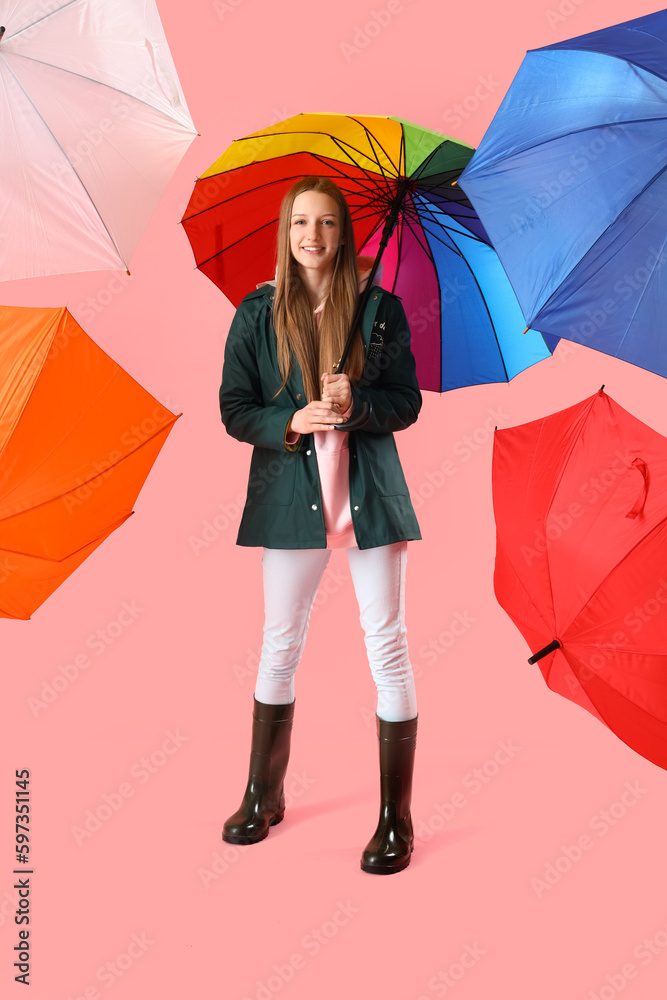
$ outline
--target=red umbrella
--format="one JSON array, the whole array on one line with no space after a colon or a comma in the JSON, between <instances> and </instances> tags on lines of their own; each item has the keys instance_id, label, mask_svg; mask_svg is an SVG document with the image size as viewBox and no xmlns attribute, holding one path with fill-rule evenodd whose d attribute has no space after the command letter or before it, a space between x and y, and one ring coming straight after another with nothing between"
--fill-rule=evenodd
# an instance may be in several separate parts
<instances>
[{"instance_id":1,"label":"red umbrella","mask_svg":"<svg viewBox=\"0 0 667 1000\"><path fill-rule=\"evenodd\" d=\"M529 423L495 432L493 470L497 544L494 586L497 598L526 639L549 687L592 713L634 750L663 768L667 768L667 474L667 439L621 408L602 391L572 407Z\"/></svg>"}]
</instances>

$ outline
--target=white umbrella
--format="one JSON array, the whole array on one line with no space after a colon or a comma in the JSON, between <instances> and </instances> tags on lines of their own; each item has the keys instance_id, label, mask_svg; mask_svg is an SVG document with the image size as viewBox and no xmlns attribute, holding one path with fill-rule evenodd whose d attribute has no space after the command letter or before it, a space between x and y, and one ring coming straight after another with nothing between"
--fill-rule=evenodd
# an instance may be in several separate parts
<instances>
[{"instance_id":1,"label":"white umbrella","mask_svg":"<svg viewBox=\"0 0 667 1000\"><path fill-rule=\"evenodd\" d=\"M0 0L0 280L76 271L126 267L167 184L192 139L197 134L185 102L154 0Z\"/></svg>"}]
</instances>

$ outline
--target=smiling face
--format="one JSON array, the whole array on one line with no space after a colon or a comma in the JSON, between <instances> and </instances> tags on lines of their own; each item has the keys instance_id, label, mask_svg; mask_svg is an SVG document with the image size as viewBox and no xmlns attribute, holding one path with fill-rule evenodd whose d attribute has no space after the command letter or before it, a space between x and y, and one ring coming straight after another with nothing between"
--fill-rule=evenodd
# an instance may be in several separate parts
<instances>
[{"instance_id":1,"label":"smiling face","mask_svg":"<svg viewBox=\"0 0 667 1000\"><path fill-rule=\"evenodd\" d=\"M301 193L294 199L290 224L290 246L291 252L299 267L314 271L323 276L331 272L341 239L341 227L338 207L334 199L324 192L309 190Z\"/></svg>"}]
</instances>

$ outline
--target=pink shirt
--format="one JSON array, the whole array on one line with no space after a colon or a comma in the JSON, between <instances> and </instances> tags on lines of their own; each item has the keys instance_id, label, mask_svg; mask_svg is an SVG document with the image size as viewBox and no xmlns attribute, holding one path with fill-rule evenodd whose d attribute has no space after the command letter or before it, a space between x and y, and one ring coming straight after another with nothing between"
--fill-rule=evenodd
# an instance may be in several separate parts
<instances>
[{"instance_id":1,"label":"pink shirt","mask_svg":"<svg viewBox=\"0 0 667 1000\"><path fill-rule=\"evenodd\" d=\"M345 548L356 546L356 539L352 522L349 493L349 434L341 430L312 433L317 459L321 490L327 542L327 548ZM313 311L318 325L324 306L324 301Z\"/></svg>"},{"instance_id":2,"label":"pink shirt","mask_svg":"<svg viewBox=\"0 0 667 1000\"><path fill-rule=\"evenodd\" d=\"M327 545L329 549L354 547L356 543L351 513L349 491L349 456L348 433L344 431L313 432L313 438L319 472ZM359 293L364 290L374 258L362 257L358 259L359 269ZM318 327L326 298L313 310ZM293 432L286 437L287 444L295 444L301 436Z\"/></svg>"}]
</instances>

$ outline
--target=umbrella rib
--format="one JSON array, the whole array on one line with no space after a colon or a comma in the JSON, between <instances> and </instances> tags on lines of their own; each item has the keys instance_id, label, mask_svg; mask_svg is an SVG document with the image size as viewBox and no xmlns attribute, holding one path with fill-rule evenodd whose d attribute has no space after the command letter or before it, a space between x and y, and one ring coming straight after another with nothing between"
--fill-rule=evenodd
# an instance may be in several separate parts
<instances>
[{"instance_id":1,"label":"umbrella rib","mask_svg":"<svg viewBox=\"0 0 667 1000\"><path fill-rule=\"evenodd\" d=\"M34 57L23 53L12 53L10 55L14 58L21 58L37 64L46 66L50 68L77 78L82 79L126 97L156 112L164 118L178 125L184 126L181 120L164 110L157 108L153 105L120 88L111 85L100 80L75 71Z\"/></svg>"},{"instance_id":2,"label":"umbrella rib","mask_svg":"<svg viewBox=\"0 0 667 1000\"><path fill-rule=\"evenodd\" d=\"M208 258L198 263L197 265L198 269L213 260L221 254L226 252L270 226L271 226L278 222L277 217L268 222L249 233L245 234L244 236L222 248Z\"/></svg>"},{"instance_id":3,"label":"umbrella rib","mask_svg":"<svg viewBox=\"0 0 667 1000\"><path fill-rule=\"evenodd\" d=\"M503 381L510 382L505 363L503 354L501 349L495 324L488 305L486 297L479 283L470 263L462 253L461 257L476 285L485 308L495 341L505 377Z\"/></svg>"},{"instance_id":4,"label":"umbrella rib","mask_svg":"<svg viewBox=\"0 0 667 1000\"><path fill-rule=\"evenodd\" d=\"M437 265L433 254L427 239L425 243L422 240L421 235L413 224L413 220L403 214L402 221L410 230L416 241L429 259L435 270L437 271ZM420 219L417 218L417 223L422 233L426 236L427 231L423 226ZM449 247L456 255L463 256L457 248ZM441 240L446 247L448 245Z\"/></svg>"},{"instance_id":5,"label":"umbrella rib","mask_svg":"<svg viewBox=\"0 0 667 1000\"><path fill-rule=\"evenodd\" d=\"M1 551L24 558L37 560L41 562L55 563L59 564L81 552L96 542L100 542L130 518L134 512L131 510L99 534L86 542L77 549L67 553L62 559L58 559L35 555L33 553L3 548Z\"/></svg>"},{"instance_id":6,"label":"umbrella rib","mask_svg":"<svg viewBox=\"0 0 667 1000\"><path fill-rule=\"evenodd\" d=\"M275 133L255 134L234 140L239 143L264 138L270 139L275 137L292 136L320 135L330 139L341 151L347 159L365 173L372 177L372 173L355 161L347 150L351 150L360 156L372 161L372 158L361 150L351 144L339 139L331 133L312 129ZM375 161L377 163L380 174L385 177L385 173L376 156ZM391 157L387 156L388 161L393 165ZM356 119L350 119L358 123ZM361 126L366 131L365 127Z\"/></svg>"},{"instance_id":7,"label":"umbrella rib","mask_svg":"<svg viewBox=\"0 0 667 1000\"><path fill-rule=\"evenodd\" d=\"M71 167L89 200L92 207L107 234L112 245L115 249L119 258L127 269L127 263L123 255L90 194L83 181L68 157L65 151L23 86L16 76L12 68L8 66L7 68L30 104L34 109L37 116L53 139L56 144Z\"/></svg>"},{"instance_id":8,"label":"umbrella rib","mask_svg":"<svg viewBox=\"0 0 667 1000\"><path fill-rule=\"evenodd\" d=\"M368 200L369 205L373 203L372 193L377 192L378 186L381 182L385 182L388 194L381 198L377 198L377 204L381 205L391 197L391 190L388 184L386 176L378 163L379 174L376 174L361 166L350 157L336 139L334 140L344 154L348 156L350 163L362 172L366 181L365 190L369 193ZM334 170L339 170L337 175L350 181L350 178L345 173L342 167L337 168L332 164L326 164ZM320 162L326 162L322 154L314 153L310 153L314 158ZM357 182L360 187L362 184L362 178L358 178ZM343 192L347 189L342 188Z\"/></svg>"},{"instance_id":9,"label":"umbrella rib","mask_svg":"<svg viewBox=\"0 0 667 1000\"><path fill-rule=\"evenodd\" d=\"M405 217L403 213L401 213L398 222L396 238L397 264L392 285L391 291L395 294L400 269L400 265L403 243L403 231L405 223Z\"/></svg>"},{"instance_id":10,"label":"umbrella rib","mask_svg":"<svg viewBox=\"0 0 667 1000\"><path fill-rule=\"evenodd\" d=\"M555 296L562 285L584 262L603 238L616 223L621 215L627 211L648 189L659 177L667 171L667 164L653 176L635 196L623 207L611 221L585 253L572 267L568 273L564 276L562 281L540 308L533 320L534 321L548 305ZM574 290L563 300L566 301L574 294ZM627 329L620 344L619 351L627 333ZM620 246L617 253L621 252L624 246ZM565 337L564 339L569 339Z\"/></svg>"},{"instance_id":11,"label":"umbrella rib","mask_svg":"<svg viewBox=\"0 0 667 1000\"><path fill-rule=\"evenodd\" d=\"M286 181L300 179L304 176L301 172L290 176L281 176L256 185L251 189L242 191L235 195L222 199L214 204L206 207L182 220L183 223L195 218L222 205L228 204L236 199ZM371 192L377 188L378 177L360 167L367 179L367 184L362 177L355 179L357 185L353 188L339 184L343 193L360 194L359 189ZM330 172L320 175L350 180L343 170L328 162L320 154L310 153L308 154L328 168ZM222 171L211 177L222 177L227 171ZM212 178L198 178L198 182ZM372 204L370 196L365 202ZM246 167L234 168L243 171Z\"/></svg>"},{"instance_id":12,"label":"umbrella rib","mask_svg":"<svg viewBox=\"0 0 667 1000\"><path fill-rule=\"evenodd\" d=\"M517 572L504 546L497 540L497 547L504 552L507 564L511 569L516 581L522 589L528 602L535 612L537 616L544 624L546 632L551 633L551 627L545 618L540 608L534 602L531 594L526 588L524 583Z\"/></svg>"},{"instance_id":13,"label":"umbrella rib","mask_svg":"<svg viewBox=\"0 0 667 1000\"><path fill-rule=\"evenodd\" d=\"M542 527L543 527L544 537L548 537L546 533L546 521L551 511L556 495L566 471L568 465L579 439L579 437L574 438L565 459L561 464L560 473L555 484L550 498L545 510ZM554 608L554 618L555 616L555 607L554 596L550 564L547 558L546 564L549 581L549 588L552 608ZM591 415L593 406L599 395L597 392L590 400L589 408L583 423L587 422ZM540 435L535 447L536 452L542 437L545 432L545 424L543 421L540 431ZM533 469L531 466L531 474L529 479L528 486L532 483L533 475Z\"/></svg>"},{"instance_id":14,"label":"umbrella rib","mask_svg":"<svg viewBox=\"0 0 667 1000\"><path fill-rule=\"evenodd\" d=\"M45 14L29 24L23 26L12 34L7 36L7 40L13 39L25 31L35 26L50 17L61 12L74 4L80 2L80 0L69 0L69 2L63 4L54 10L48 11Z\"/></svg>"},{"instance_id":15,"label":"umbrella rib","mask_svg":"<svg viewBox=\"0 0 667 1000\"><path fill-rule=\"evenodd\" d=\"M99 478L102 474L112 470L123 463L129 457L139 451L155 438L172 427L181 414L178 414L164 424L160 428L114 462L104 468L102 472L97 471L92 475L61 493L55 494L42 501L31 506L27 506L24 510L4 516L0 513L0 521L10 519L15 516L38 509L66 496L72 492Z\"/></svg>"},{"instance_id":16,"label":"umbrella rib","mask_svg":"<svg viewBox=\"0 0 667 1000\"><path fill-rule=\"evenodd\" d=\"M667 116L658 116L640 119L630 119L626 121L620 121L598 122L593 125L587 126L567 132L563 132L546 138L540 141L517 147L500 156L494 157L490 164L494 167L511 159L519 154L538 149L555 141L590 132L594 132L606 127L621 127L630 124L640 124L663 121Z\"/></svg>"},{"instance_id":17,"label":"umbrella rib","mask_svg":"<svg viewBox=\"0 0 667 1000\"><path fill-rule=\"evenodd\" d=\"M454 253L464 256L463 253L458 246L453 246L442 238L438 233L442 231L449 233L455 233L465 239L469 239L477 243L481 243L488 247L487 242L465 228L463 232L458 229L450 228L445 222L441 222L439 218L434 213L432 208L429 205L423 204L424 216L416 208L414 213L424 231L447 247ZM436 228L430 229L424 224L426 218ZM421 208L424 196L418 192L419 205ZM443 217L448 218L447 214L443 212Z\"/></svg>"},{"instance_id":18,"label":"umbrella rib","mask_svg":"<svg viewBox=\"0 0 667 1000\"><path fill-rule=\"evenodd\" d=\"M358 248L357 253L364 249L373 237L384 224L385 218L381 216L377 221L373 227L370 232L362 242ZM370 217L371 216L377 213L370 213Z\"/></svg>"},{"instance_id":19,"label":"umbrella rib","mask_svg":"<svg viewBox=\"0 0 667 1000\"><path fill-rule=\"evenodd\" d=\"M392 195L391 188L387 180L387 176L380 165L379 161L376 157L376 162L378 167L379 175L375 174L354 161L348 152L335 137L333 140L340 149L343 154L347 156L351 164L361 170L368 179L368 190L371 192L379 192L376 196L376 203L379 205L385 205L385 212L389 206ZM379 186L378 176L385 185L384 191ZM313 154L317 157L318 154Z\"/></svg>"},{"instance_id":20,"label":"umbrella rib","mask_svg":"<svg viewBox=\"0 0 667 1000\"><path fill-rule=\"evenodd\" d=\"M467 145L455 140L450 137L446 137L444 141L438 146L434 148L411 175L411 179L418 181L424 179L424 173L428 165L433 159L442 149L442 147L450 143L457 147L465 146L469 149L471 154L470 159L475 150ZM451 173L460 176L464 168L456 169L450 168Z\"/></svg>"},{"instance_id":21,"label":"umbrella rib","mask_svg":"<svg viewBox=\"0 0 667 1000\"><path fill-rule=\"evenodd\" d=\"M667 522L667 515L662 518L648 531L624 554L622 559L617 564L612 567L587 599L587 604L589 604L608 580L628 557L636 549L642 545ZM576 625L577 616L571 622L568 629ZM580 635L585 636L588 632L584 632Z\"/></svg>"},{"instance_id":22,"label":"umbrella rib","mask_svg":"<svg viewBox=\"0 0 667 1000\"><path fill-rule=\"evenodd\" d=\"M475 283L487 314L491 329L496 343L498 354L500 358L506 382L510 382L502 351L500 345L495 325L484 293L469 262L463 253L457 247L458 253L464 264ZM437 275L437 267L429 247L428 254L433 263ZM424 230L426 236L428 237L428 232ZM442 318L441 320L441 330L442 328Z\"/></svg>"},{"instance_id":23,"label":"umbrella rib","mask_svg":"<svg viewBox=\"0 0 667 1000\"><path fill-rule=\"evenodd\" d=\"M274 178L256 185L250 189L247 189L229 197L223 198L211 205L207 206L199 211L192 214L181 220L183 222L187 222L216 208L228 204L237 199L242 198L277 184L281 184L287 181L295 181L305 176L301 173ZM224 171L210 177L221 177L228 172ZM211 178L197 178L197 183L210 180ZM247 169L244 167L234 169L242 170ZM335 174L335 176L340 176L340 174Z\"/></svg>"},{"instance_id":24,"label":"umbrella rib","mask_svg":"<svg viewBox=\"0 0 667 1000\"><path fill-rule=\"evenodd\" d=\"M586 695L594 706L599 715L604 719L604 715L595 699L591 694L587 687L577 678ZM652 713L642 706L640 706L635 702L631 703L642 712L646 716L664 725L665 721ZM614 687L598 674L596 679L598 683L602 684L611 691L618 693ZM614 728L605 719L605 725L628 746L635 751L635 748L616 732ZM652 656L661 655L653 652L637 651L646 656Z\"/></svg>"},{"instance_id":25,"label":"umbrella rib","mask_svg":"<svg viewBox=\"0 0 667 1000\"><path fill-rule=\"evenodd\" d=\"M618 353L622 348L638 310L648 290L649 284L652 282L658 267L658 261L661 260L663 251L667 242L667 237L664 238L659 254L654 264L650 275L640 293L639 297L617 350Z\"/></svg>"},{"instance_id":26,"label":"umbrella rib","mask_svg":"<svg viewBox=\"0 0 667 1000\"><path fill-rule=\"evenodd\" d=\"M234 241L217 251L209 257L199 262L196 267L201 267L212 261L221 254L225 253L249 239L268 227L272 226L278 222L278 218L274 218ZM364 216L355 216L355 221L360 221L365 218L374 216L376 212L372 212ZM371 238L369 236L363 245ZM192 216L185 222L196 216ZM383 220L380 220L379 226Z\"/></svg>"}]
</instances>

